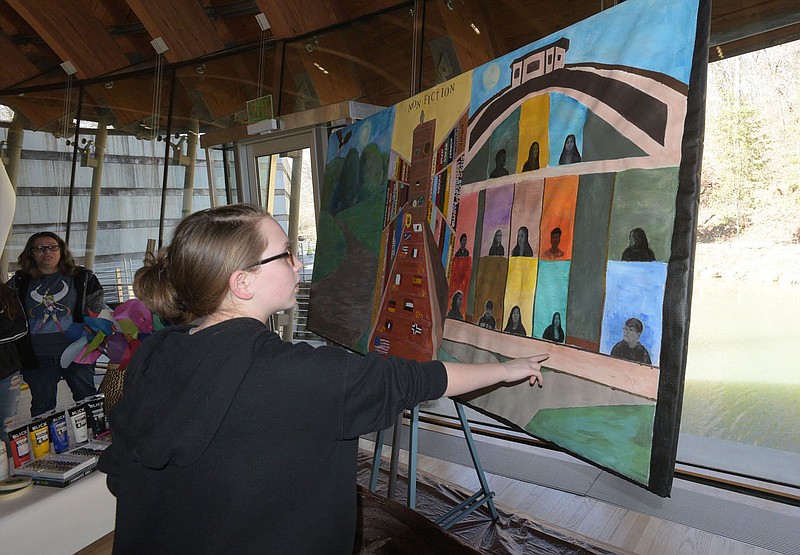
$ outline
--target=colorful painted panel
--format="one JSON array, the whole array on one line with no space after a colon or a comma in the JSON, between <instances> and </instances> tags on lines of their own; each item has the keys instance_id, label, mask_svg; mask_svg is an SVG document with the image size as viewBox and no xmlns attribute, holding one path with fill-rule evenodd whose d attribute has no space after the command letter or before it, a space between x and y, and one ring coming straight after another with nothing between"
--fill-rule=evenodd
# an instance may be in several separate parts
<instances>
[{"instance_id":1,"label":"colorful painted panel","mask_svg":"<svg viewBox=\"0 0 800 555\"><path fill-rule=\"evenodd\" d=\"M503 387L462 399L471 406L662 495L669 495L675 458L686 345L700 155L709 11L707 0L631 0L470 71L332 135L325 177L321 223L325 244L316 260L309 325L315 331L362 352L373 347L365 339L386 314L385 302L402 240L397 214L427 206L429 261L440 261L448 286L430 290L446 319L438 358L472 363L548 352L546 388Z\"/></svg>"}]
</instances>

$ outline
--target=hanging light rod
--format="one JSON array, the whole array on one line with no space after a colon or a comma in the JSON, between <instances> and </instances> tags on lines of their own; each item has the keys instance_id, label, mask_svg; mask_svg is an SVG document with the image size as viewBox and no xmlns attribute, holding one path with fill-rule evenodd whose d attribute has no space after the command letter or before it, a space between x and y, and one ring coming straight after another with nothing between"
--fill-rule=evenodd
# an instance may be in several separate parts
<instances>
[{"instance_id":1,"label":"hanging light rod","mask_svg":"<svg viewBox=\"0 0 800 555\"><path fill-rule=\"evenodd\" d=\"M69 75L73 75L77 73L77 69L74 64L70 61L65 61L60 64L60 65L65 72Z\"/></svg>"},{"instance_id":2,"label":"hanging light rod","mask_svg":"<svg viewBox=\"0 0 800 555\"><path fill-rule=\"evenodd\" d=\"M271 26L264 13L260 11L255 17L260 29L263 31L265 31L271 28Z\"/></svg>"},{"instance_id":3,"label":"hanging light rod","mask_svg":"<svg viewBox=\"0 0 800 555\"><path fill-rule=\"evenodd\" d=\"M151 44L158 55L162 54L169 49L162 37L159 37L152 39Z\"/></svg>"}]
</instances>

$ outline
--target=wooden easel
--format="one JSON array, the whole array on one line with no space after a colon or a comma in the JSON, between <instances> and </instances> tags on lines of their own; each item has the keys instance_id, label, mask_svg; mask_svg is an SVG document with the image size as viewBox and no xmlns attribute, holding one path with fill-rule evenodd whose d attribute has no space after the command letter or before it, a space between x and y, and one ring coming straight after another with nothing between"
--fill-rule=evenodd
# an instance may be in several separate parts
<instances>
[{"instance_id":1,"label":"wooden easel","mask_svg":"<svg viewBox=\"0 0 800 555\"><path fill-rule=\"evenodd\" d=\"M493 501L494 493L489 488L474 442L468 421L465 415L463 405L457 401L453 400L481 488L471 496L436 520L435 523L446 530L470 514L484 503L488 505L493 521L499 517ZM416 501L416 483L419 425L419 407L416 406L411 410L409 444L408 485L407 503L409 508L414 509ZM394 495L399 455L399 440L401 421L401 416L395 424L393 429L392 452L390 462L390 472L388 492L390 500ZM386 429L377 433L373 458L373 464L369 486L371 491L376 492L382 451Z\"/></svg>"}]
</instances>

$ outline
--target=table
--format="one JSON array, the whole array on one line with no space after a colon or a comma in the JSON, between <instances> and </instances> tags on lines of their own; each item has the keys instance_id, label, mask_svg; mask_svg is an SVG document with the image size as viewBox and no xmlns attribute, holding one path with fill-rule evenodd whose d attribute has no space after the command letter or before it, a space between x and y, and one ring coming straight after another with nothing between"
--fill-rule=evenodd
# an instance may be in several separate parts
<instances>
[{"instance_id":1,"label":"table","mask_svg":"<svg viewBox=\"0 0 800 555\"><path fill-rule=\"evenodd\" d=\"M18 555L71 555L114 530L116 500L106 487L106 475L96 471L65 488L35 485L21 496L10 499L0 499L0 552Z\"/></svg>"}]
</instances>

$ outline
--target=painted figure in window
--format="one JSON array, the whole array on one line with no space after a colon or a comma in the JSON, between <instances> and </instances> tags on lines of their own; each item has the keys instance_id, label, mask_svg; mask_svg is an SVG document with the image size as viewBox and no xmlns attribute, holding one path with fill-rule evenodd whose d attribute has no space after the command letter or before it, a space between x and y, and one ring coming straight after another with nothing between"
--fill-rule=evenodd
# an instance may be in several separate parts
<instances>
[{"instance_id":1,"label":"painted figure in window","mask_svg":"<svg viewBox=\"0 0 800 555\"><path fill-rule=\"evenodd\" d=\"M498 229L495 233L493 237L493 241L490 247L489 252L489 256L505 256L504 247L502 243L503 235L502 230Z\"/></svg>"},{"instance_id":2,"label":"painted figure in window","mask_svg":"<svg viewBox=\"0 0 800 555\"><path fill-rule=\"evenodd\" d=\"M519 306L514 306L511 310L507 324L503 331L507 333L523 336L527 336L527 333L521 321L521 312Z\"/></svg>"},{"instance_id":3,"label":"painted figure in window","mask_svg":"<svg viewBox=\"0 0 800 555\"><path fill-rule=\"evenodd\" d=\"M495 167L489 175L490 178L495 178L509 175L509 171L505 167L507 157L505 149L501 149L497 151L495 158Z\"/></svg>"},{"instance_id":4,"label":"painted figure in window","mask_svg":"<svg viewBox=\"0 0 800 555\"><path fill-rule=\"evenodd\" d=\"M460 248L456 250L454 257L469 257L470 254L468 249L466 248L467 242L467 235L464 233L462 233L459 239L460 244Z\"/></svg>"},{"instance_id":5,"label":"painted figure in window","mask_svg":"<svg viewBox=\"0 0 800 555\"><path fill-rule=\"evenodd\" d=\"M461 291L457 291L452 297L451 302L451 306L446 316L449 318L451 318L459 320L463 320L462 307L463 299L463 295Z\"/></svg>"},{"instance_id":6,"label":"painted figure in window","mask_svg":"<svg viewBox=\"0 0 800 555\"><path fill-rule=\"evenodd\" d=\"M610 353L612 356L646 364L651 364L651 360L647 349L641 344L640 339L643 329L643 324L638 318L629 318L625 323L623 330L623 339L614 345Z\"/></svg>"},{"instance_id":7,"label":"painted figure in window","mask_svg":"<svg viewBox=\"0 0 800 555\"><path fill-rule=\"evenodd\" d=\"M559 247L562 234L562 231L560 227L556 227L551 230L550 237L550 241L551 247L542 253L542 258L547 258L552 259L561 258L564 256L564 252Z\"/></svg>"},{"instance_id":8,"label":"painted figure in window","mask_svg":"<svg viewBox=\"0 0 800 555\"><path fill-rule=\"evenodd\" d=\"M517 238L517 243L512 250L511 255L513 257L518 256L533 257L533 251L528 239L529 232L527 227L522 226L518 229Z\"/></svg>"},{"instance_id":9,"label":"painted figure in window","mask_svg":"<svg viewBox=\"0 0 800 555\"><path fill-rule=\"evenodd\" d=\"M561 317L559 312L555 312L552 317L552 321L550 325L546 327L543 333L543 339L563 343L565 339L564 332L561 323Z\"/></svg>"},{"instance_id":10,"label":"painted figure in window","mask_svg":"<svg viewBox=\"0 0 800 555\"><path fill-rule=\"evenodd\" d=\"M632 229L629 235L629 246L622 252L622 261L647 262L655 261L656 259L654 252L649 246L648 240L645 231L641 228L637 228Z\"/></svg>"},{"instance_id":11,"label":"painted figure in window","mask_svg":"<svg viewBox=\"0 0 800 555\"><path fill-rule=\"evenodd\" d=\"M574 134L569 134L566 138L562 152L559 159L559 165L571 164L581 162L581 156L577 148L576 140Z\"/></svg>"},{"instance_id":12,"label":"painted figure in window","mask_svg":"<svg viewBox=\"0 0 800 555\"><path fill-rule=\"evenodd\" d=\"M528 157L524 164L523 163L522 171L530 171L540 169L539 157L540 151L539 143L537 141L533 141L529 149Z\"/></svg>"},{"instance_id":13,"label":"painted figure in window","mask_svg":"<svg viewBox=\"0 0 800 555\"><path fill-rule=\"evenodd\" d=\"M496 330L496 321L493 315L493 304L492 300L486 300L485 307L483 315L480 318L478 322L478 326L484 328L492 330Z\"/></svg>"}]
</instances>

